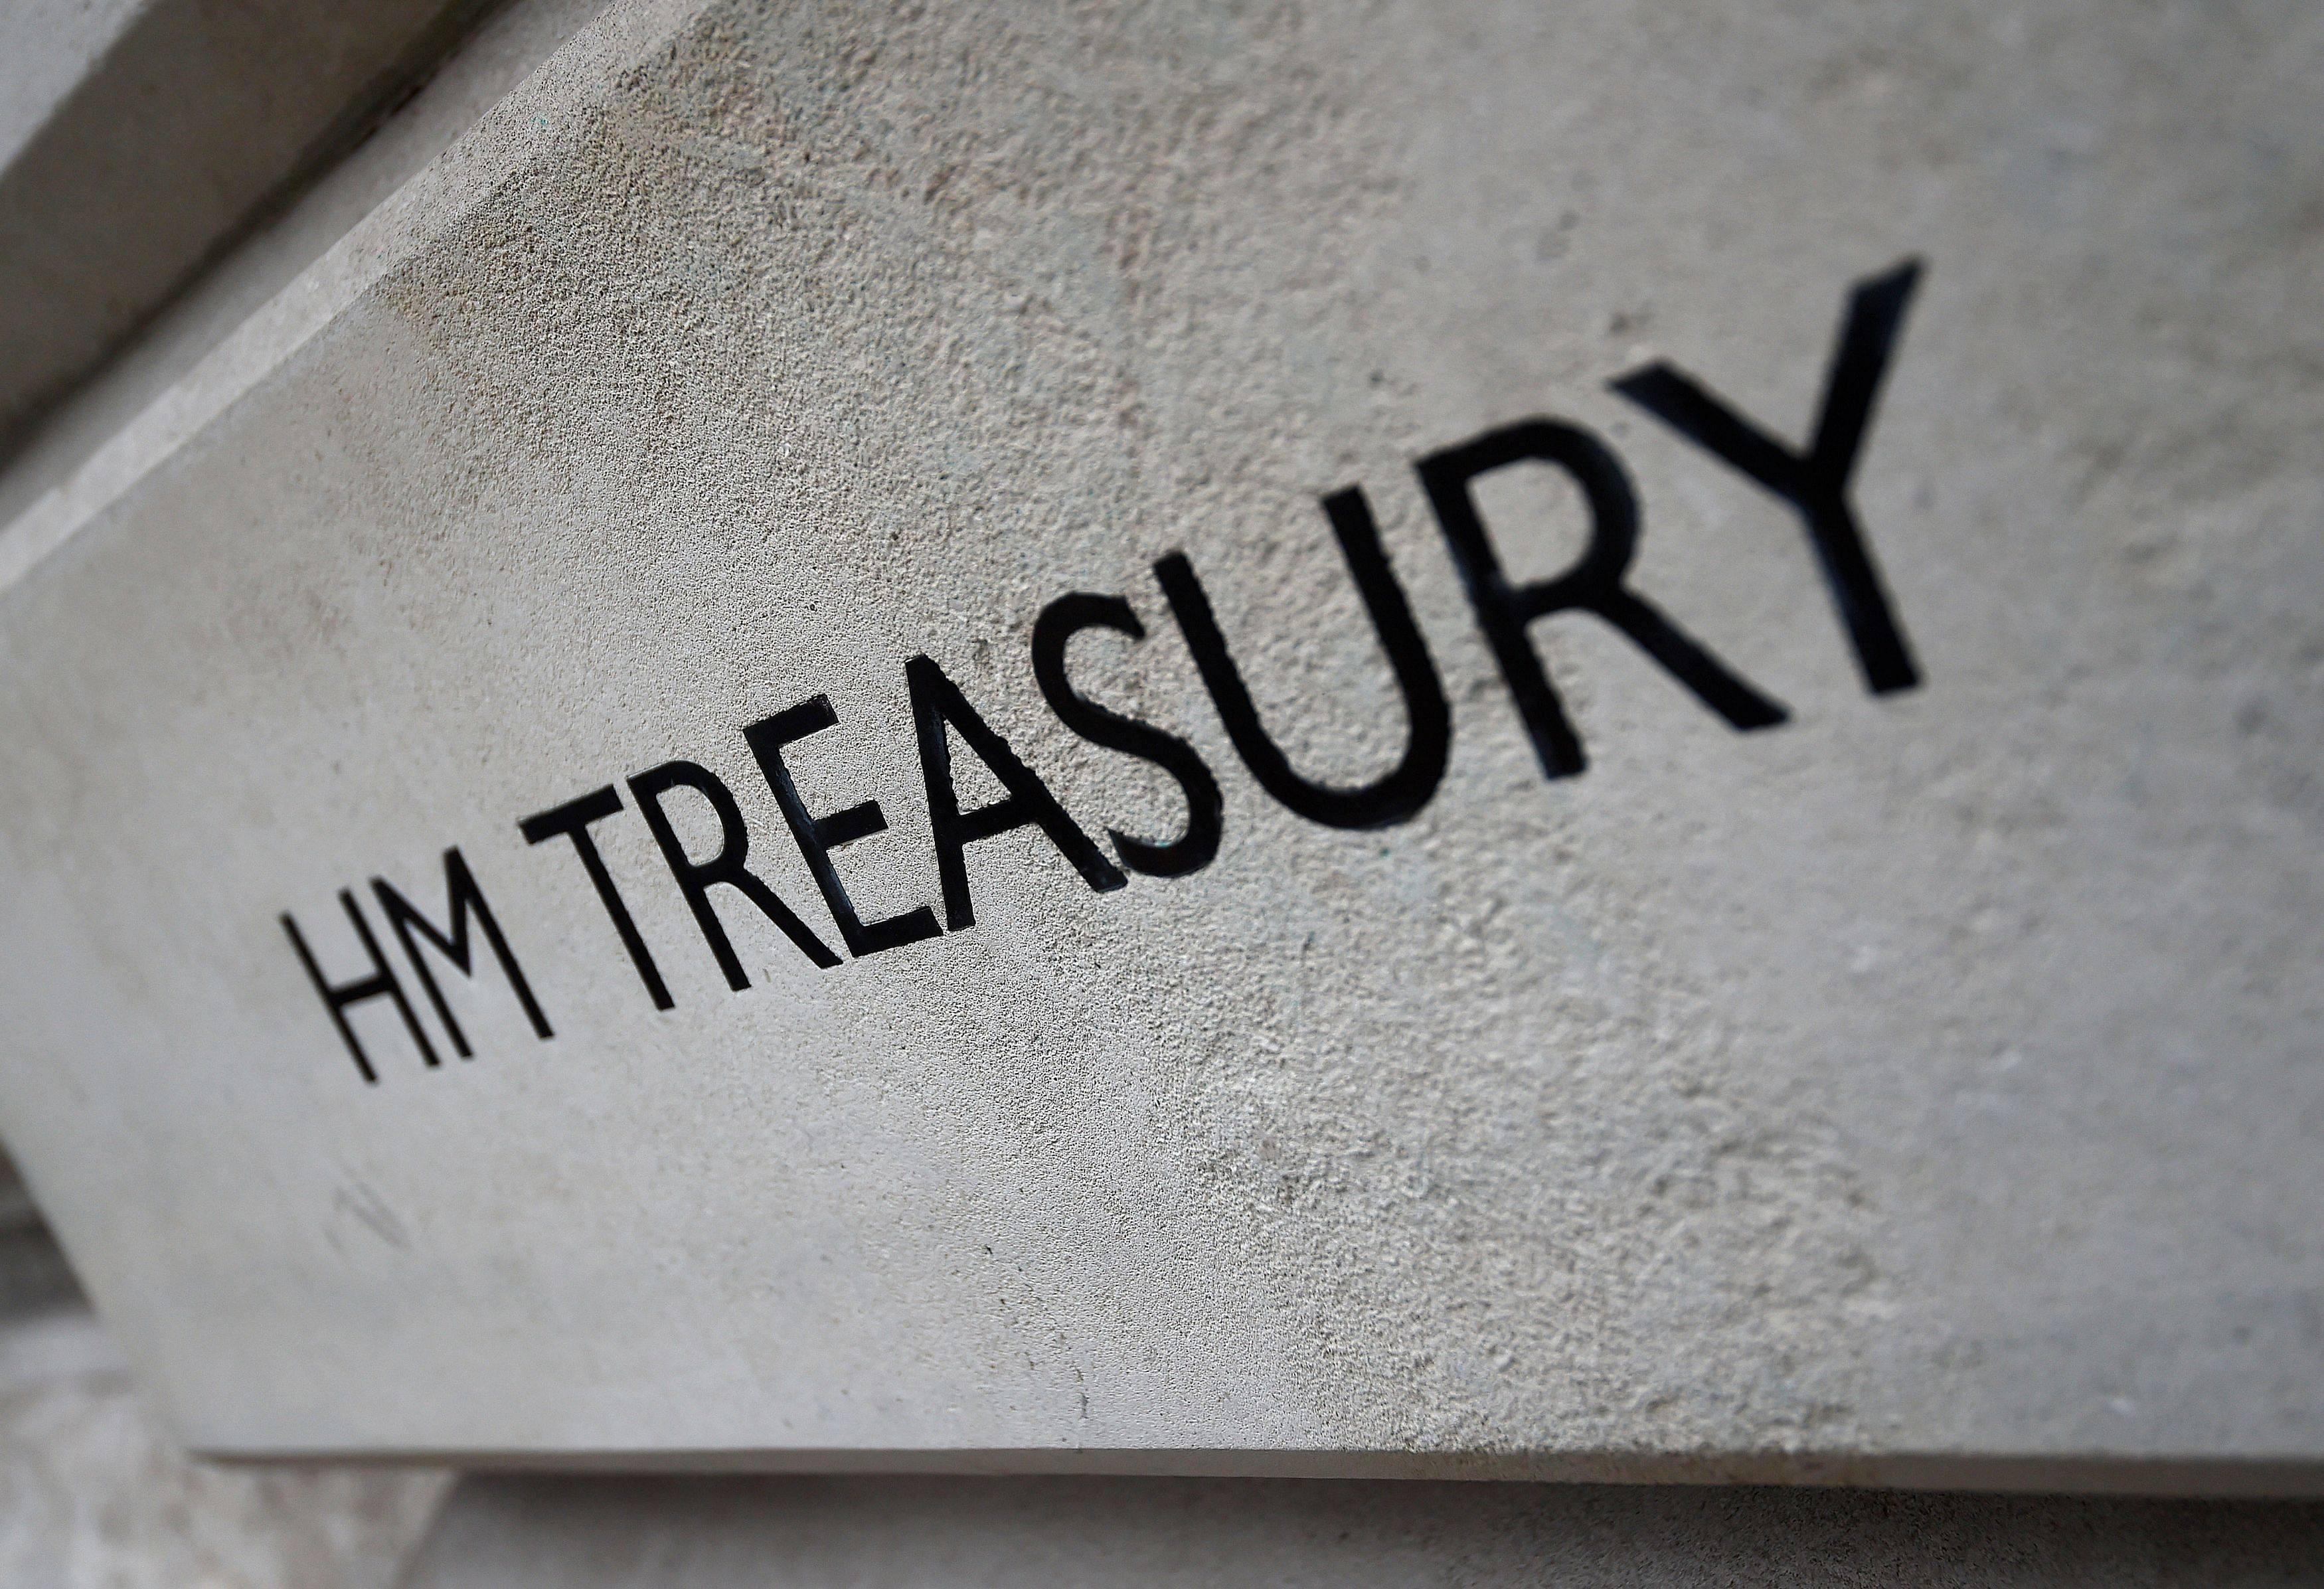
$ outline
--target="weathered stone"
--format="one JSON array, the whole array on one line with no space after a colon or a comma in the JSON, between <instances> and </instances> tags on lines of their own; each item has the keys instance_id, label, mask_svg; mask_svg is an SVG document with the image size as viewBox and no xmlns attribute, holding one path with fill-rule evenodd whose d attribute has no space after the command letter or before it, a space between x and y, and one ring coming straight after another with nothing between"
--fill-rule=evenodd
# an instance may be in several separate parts
<instances>
[{"instance_id":1,"label":"weathered stone","mask_svg":"<svg viewBox=\"0 0 2324 1589\"><path fill-rule=\"evenodd\" d=\"M2313 1486L2324 1450L2319 732L2319 173L2310 128L2324 15L2294 5L1503 5L1237 8L618 6L1 539L0 1116L106 1315L207 1448L633 1455L687 1462ZM1644 515L1630 584L1753 693L1681 672L1753 732L1739 733L1599 614L1553 614L1529 631L1591 765L1552 781L1482 638L1415 464L1538 415L1603 439ZM1873 696L1794 509L1609 384L1667 360L1794 447L1808 436L1849 291L1923 259L1852 489L1920 686ZM1317 499L1360 485L1450 703L1450 762L1416 817L1357 832L1295 816L1231 746L1152 567L1183 550L1266 724L1302 774L1353 785L1397 762L1407 718ZM697 762L733 792L754 873L835 952L835 924L743 729L825 694L837 725L783 747L808 818L877 798L888 826L834 862L866 922L925 908L958 928L821 971L731 886L705 894L735 956L724 973L639 808L657 766ZM1221 847L1205 870L1110 889L1123 833L1168 840L1185 805L1177 782L1066 731L1036 688L1035 618L1067 591L1121 594L1144 629L1076 642L1075 688L1191 743L1222 790ZM945 897L905 670L924 653L1099 846L1071 856L1031 827L967 845L964 899ZM374 876L441 925L447 845L470 864L555 1036L540 1041L479 935L476 997L427 945L470 1060L401 956ZM1580 495L1539 467L1489 476L1477 499L1512 579L1554 574L1581 544ZM366 967L337 891L358 900L439 1067L382 999L354 1010L367 1086L279 921L290 912L328 982ZM673 1007L659 1011L566 836L529 846L518 822L605 787L623 808L589 828ZM681 861L721 842L698 780L665 796ZM1001 792L953 735L960 804Z\"/></svg>"}]
</instances>

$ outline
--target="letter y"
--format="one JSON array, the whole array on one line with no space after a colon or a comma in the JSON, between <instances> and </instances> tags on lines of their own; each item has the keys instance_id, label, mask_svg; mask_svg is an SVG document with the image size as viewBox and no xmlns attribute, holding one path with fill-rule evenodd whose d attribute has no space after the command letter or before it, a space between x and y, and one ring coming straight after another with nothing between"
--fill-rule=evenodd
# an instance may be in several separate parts
<instances>
[{"instance_id":1,"label":"letter y","mask_svg":"<svg viewBox=\"0 0 2324 1589\"><path fill-rule=\"evenodd\" d=\"M1884 694L1914 688L1921 678L1847 494L1880 385L1922 269L1919 260L1907 260L1886 273L1857 283L1830 369L1812 443L1805 454L1792 451L1677 368L1659 362L1613 381L1613 389L1791 504L1801 516L1870 693Z\"/></svg>"}]
</instances>

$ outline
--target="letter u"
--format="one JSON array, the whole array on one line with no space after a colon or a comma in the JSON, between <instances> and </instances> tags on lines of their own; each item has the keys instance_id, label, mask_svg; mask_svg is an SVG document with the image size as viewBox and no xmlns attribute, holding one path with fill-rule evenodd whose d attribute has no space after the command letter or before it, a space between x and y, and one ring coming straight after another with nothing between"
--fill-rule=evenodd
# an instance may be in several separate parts
<instances>
[{"instance_id":1,"label":"letter u","mask_svg":"<svg viewBox=\"0 0 2324 1589\"><path fill-rule=\"evenodd\" d=\"M1174 551L1154 564L1155 572L1236 751L1268 793L1292 811L1318 824L1344 829L1376 829L1408 821L1424 808L1443 780L1450 748L1451 716L1440 679L1403 589L1392 571L1361 489L1349 486L1322 502L1402 693L1407 724L1406 747L1397 767L1377 781L1351 789L1313 781L1296 772L1265 728L1219 628L1205 591L1183 553Z\"/></svg>"}]
</instances>

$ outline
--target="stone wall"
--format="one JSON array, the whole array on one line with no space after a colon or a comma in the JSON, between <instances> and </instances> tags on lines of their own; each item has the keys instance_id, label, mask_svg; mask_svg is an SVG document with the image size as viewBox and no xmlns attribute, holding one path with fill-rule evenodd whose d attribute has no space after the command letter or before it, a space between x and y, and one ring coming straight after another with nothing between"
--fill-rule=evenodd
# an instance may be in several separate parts
<instances>
[{"instance_id":1,"label":"stone wall","mask_svg":"<svg viewBox=\"0 0 2324 1589\"><path fill-rule=\"evenodd\" d=\"M0 1159L0 1582L14 1589L392 1589L443 1496L449 1475L429 1471L328 1467L227 1468L190 1458L92 1313L6 1163Z\"/></svg>"}]
</instances>

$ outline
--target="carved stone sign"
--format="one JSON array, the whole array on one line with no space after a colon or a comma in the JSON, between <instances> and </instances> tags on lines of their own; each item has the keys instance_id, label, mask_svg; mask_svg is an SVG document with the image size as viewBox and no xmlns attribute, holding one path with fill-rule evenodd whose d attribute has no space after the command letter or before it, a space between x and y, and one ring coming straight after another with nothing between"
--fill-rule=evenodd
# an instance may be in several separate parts
<instances>
[{"instance_id":1,"label":"carved stone sign","mask_svg":"<svg viewBox=\"0 0 2324 1589\"><path fill-rule=\"evenodd\" d=\"M619 5L0 540L0 1122L106 1315L204 1447L739 1463L1593 1475L1704 1474L2307 1487L2324 1459L2319 734L2319 327L2284 310L2314 263L2259 150L2305 138L2309 96L2227 30L2068 9L2037 54L2086 74L2026 98L2004 19L1969 6L1706 14L1460 4L1364 13Z\"/></svg>"},{"instance_id":2,"label":"carved stone sign","mask_svg":"<svg viewBox=\"0 0 2324 1589\"><path fill-rule=\"evenodd\" d=\"M1031 626L1031 669L1050 710L1082 739L1148 762L1176 781L1185 807L1176 836L1164 843L1109 830L1117 866L927 652L912 655L903 671L944 916L924 903L866 923L840 879L833 852L889 828L877 799L818 816L809 812L785 753L838 724L828 696L818 694L742 730L849 957L897 949L975 925L967 845L1033 827L1093 892L1122 890L1129 872L1168 879L1199 872L1218 857L1222 832L1221 785L1192 744L1080 694L1066 673L1069 642L1090 629L1146 638L1135 608L1121 596L1074 592L1049 602ZM1732 671L1625 582L1638 546L1637 499L1618 457L1600 438L1567 421L1536 417L1422 458L1416 470L1545 778L1575 777L1589 762L1528 631L1534 622L1567 611L1599 616L1738 732L1781 726L1787 709ZM1795 453L1677 371L1657 365L1614 385L1782 499L1798 512L1870 693L1912 689L1920 678L1848 497L1848 487L1917 265L1908 265L1855 290L1809 446ZM1349 788L1304 777L1261 721L1203 585L1182 551L1167 553L1153 570L1229 739L1255 782L1287 809L1325 827L1360 831L1399 827L1422 814L1446 774L1452 724L1440 676L1359 485L1328 494L1322 504L1395 678L1406 728L1397 762L1379 777ZM627 787L731 991L752 986L710 890L724 886L754 908L815 967L835 969L842 958L748 863L752 832L732 790L699 762L673 759L628 777ZM386 878L370 880L377 907L454 1052L474 1057L421 944L473 978L472 919L540 1040L554 1031L458 846L444 852L447 922L438 927ZM1588 536L1573 564L1553 578L1513 585L1473 497L1479 478L1525 463L1562 469L1582 491ZM425 1067L441 1066L438 1047L351 889L337 897L363 954L358 975L333 982L289 912L281 925L364 1083L380 1077L348 1014L373 1000L391 1005ZM609 783L518 823L528 844L567 838L655 1010L673 1008L671 991L601 852L595 827L625 808ZM718 824L715 852L694 855L665 805L679 789L699 797ZM964 811L951 771L955 736L1005 793Z\"/></svg>"}]
</instances>

